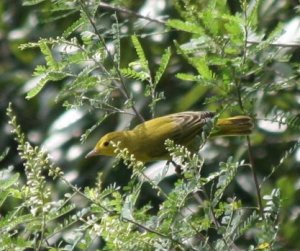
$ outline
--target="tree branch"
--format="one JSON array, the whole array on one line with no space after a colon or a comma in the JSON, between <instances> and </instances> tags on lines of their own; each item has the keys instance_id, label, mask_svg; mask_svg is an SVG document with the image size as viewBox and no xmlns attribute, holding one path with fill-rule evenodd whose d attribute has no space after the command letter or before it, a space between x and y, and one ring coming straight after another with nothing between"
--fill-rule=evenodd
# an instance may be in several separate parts
<instances>
[{"instance_id":1,"label":"tree branch","mask_svg":"<svg viewBox=\"0 0 300 251\"><path fill-rule=\"evenodd\" d=\"M106 3L101 2L99 5L101 7L107 9L113 10L118 12L122 12L128 15L147 20L151 22L155 22L164 25L166 24L166 22L162 20L153 18L151 17L145 16L133 11L122 7L116 6L111 5Z\"/></svg>"}]
</instances>

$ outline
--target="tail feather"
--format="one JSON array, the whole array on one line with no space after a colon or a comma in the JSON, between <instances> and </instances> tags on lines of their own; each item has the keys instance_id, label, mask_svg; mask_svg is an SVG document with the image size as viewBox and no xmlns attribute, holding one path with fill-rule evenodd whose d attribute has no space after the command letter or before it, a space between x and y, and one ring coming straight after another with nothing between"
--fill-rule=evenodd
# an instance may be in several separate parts
<instances>
[{"instance_id":1,"label":"tail feather","mask_svg":"<svg viewBox=\"0 0 300 251\"><path fill-rule=\"evenodd\" d=\"M254 127L252 119L248 116L239 115L241 116L237 116L228 118L218 119L218 120L211 134L212 137L219 136L229 136L248 135L252 133L253 126Z\"/></svg>"}]
</instances>

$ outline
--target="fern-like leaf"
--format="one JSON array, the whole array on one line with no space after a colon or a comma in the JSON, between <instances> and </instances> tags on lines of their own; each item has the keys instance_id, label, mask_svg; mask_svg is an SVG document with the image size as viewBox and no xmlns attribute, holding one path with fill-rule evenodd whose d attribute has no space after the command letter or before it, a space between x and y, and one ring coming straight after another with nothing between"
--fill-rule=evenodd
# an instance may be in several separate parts
<instances>
[{"instance_id":1,"label":"fern-like leaf","mask_svg":"<svg viewBox=\"0 0 300 251\"><path fill-rule=\"evenodd\" d=\"M190 33L198 34L200 35L204 33L204 30L197 24L196 24L189 22L184 22L178 19L169 19L167 23L168 26L177 30L181 30Z\"/></svg>"},{"instance_id":2,"label":"fern-like leaf","mask_svg":"<svg viewBox=\"0 0 300 251\"><path fill-rule=\"evenodd\" d=\"M263 182L264 182L270 178L282 165L289 157L291 157L294 152L299 148L300 144L300 140L299 140L295 142L290 148L285 151L280 159L278 164L272 167L272 169L268 176L264 177Z\"/></svg>"},{"instance_id":3,"label":"fern-like leaf","mask_svg":"<svg viewBox=\"0 0 300 251\"><path fill-rule=\"evenodd\" d=\"M255 210L241 223L241 225L236 228L233 234L233 238L231 239L235 240L239 238L240 236L244 235L246 231L253 227L255 223L259 217L259 216Z\"/></svg>"},{"instance_id":4,"label":"fern-like leaf","mask_svg":"<svg viewBox=\"0 0 300 251\"><path fill-rule=\"evenodd\" d=\"M123 68L122 70L121 68L121 73L125 76L129 78L132 78L138 80L143 81L148 78L148 74L147 74L144 72L138 72L134 70L133 70L130 68Z\"/></svg>"},{"instance_id":5,"label":"fern-like leaf","mask_svg":"<svg viewBox=\"0 0 300 251\"><path fill-rule=\"evenodd\" d=\"M220 168L226 170L226 172L224 175L220 176L218 182L217 186L218 188L215 193L213 198L213 202L212 203L214 207L217 205L223 195L225 190L234 178L235 178L237 171L238 167L244 162L238 163L240 162L232 162L232 157L230 157L227 161L226 163L222 162L220 164Z\"/></svg>"},{"instance_id":6,"label":"fern-like leaf","mask_svg":"<svg viewBox=\"0 0 300 251\"><path fill-rule=\"evenodd\" d=\"M132 42L137 54L141 65L145 71L149 72L150 71L149 68L148 60L147 60L143 49L137 37L138 36L132 35L131 38Z\"/></svg>"},{"instance_id":7,"label":"fern-like leaf","mask_svg":"<svg viewBox=\"0 0 300 251\"><path fill-rule=\"evenodd\" d=\"M41 78L36 86L34 87L27 93L26 98L26 99L30 99L34 97L41 91L48 81L47 75L45 75L45 76Z\"/></svg>"},{"instance_id":8,"label":"fern-like leaf","mask_svg":"<svg viewBox=\"0 0 300 251\"><path fill-rule=\"evenodd\" d=\"M297 129L300 129L300 113L295 115L293 114L288 113L286 117L286 122L289 127Z\"/></svg>"},{"instance_id":9,"label":"fern-like leaf","mask_svg":"<svg viewBox=\"0 0 300 251\"><path fill-rule=\"evenodd\" d=\"M171 56L171 52L170 48L167 48L164 53L161 60L159 68L157 71L155 75L154 81L154 85L157 85L161 78L161 77L165 71L166 68L169 62Z\"/></svg>"},{"instance_id":10,"label":"fern-like leaf","mask_svg":"<svg viewBox=\"0 0 300 251\"><path fill-rule=\"evenodd\" d=\"M25 0L21 3L25 6L30 6L38 4L47 1L45 0Z\"/></svg>"},{"instance_id":11,"label":"fern-like leaf","mask_svg":"<svg viewBox=\"0 0 300 251\"><path fill-rule=\"evenodd\" d=\"M190 60L190 61L197 70L198 72L204 80L210 80L214 79L214 76L212 72L209 68L208 64L205 57L200 57L202 58L194 58Z\"/></svg>"},{"instance_id":12,"label":"fern-like leaf","mask_svg":"<svg viewBox=\"0 0 300 251\"><path fill-rule=\"evenodd\" d=\"M199 79L199 76L191 75L193 74L183 73L177 73L176 76L178 79L186 81L196 81L200 80L201 78Z\"/></svg>"},{"instance_id":13,"label":"fern-like leaf","mask_svg":"<svg viewBox=\"0 0 300 251\"><path fill-rule=\"evenodd\" d=\"M120 29L118 20L117 15L114 15L115 20L115 24L112 27L113 36L114 40L115 49L114 60L117 65L120 70L121 48L120 33Z\"/></svg>"},{"instance_id":14,"label":"fern-like leaf","mask_svg":"<svg viewBox=\"0 0 300 251\"><path fill-rule=\"evenodd\" d=\"M51 68L57 70L59 70L58 66L59 66L56 61L56 60L53 56L51 51L50 48L49 48L47 43L43 41L42 40L39 44L41 52L44 54L47 65Z\"/></svg>"},{"instance_id":15,"label":"fern-like leaf","mask_svg":"<svg viewBox=\"0 0 300 251\"><path fill-rule=\"evenodd\" d=\"M64 31L62 35L64 35L62 36L66 38L68 37L75 31L81 27L86 22L86 18L85 18L82 16L72 24Z\"/></svg>"}]
</instances>

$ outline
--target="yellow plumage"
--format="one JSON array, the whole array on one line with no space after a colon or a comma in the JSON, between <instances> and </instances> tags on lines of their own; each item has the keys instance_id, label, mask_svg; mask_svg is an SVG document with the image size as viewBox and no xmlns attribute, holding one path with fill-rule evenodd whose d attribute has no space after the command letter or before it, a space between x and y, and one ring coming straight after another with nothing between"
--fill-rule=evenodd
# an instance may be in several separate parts
<instances>
[{"instance_id":1,"label":"yellow plumage","mask_svg":"<svg viewBox=\"0 0 300 251\"><path fill-rule=\"evenodd\" d=\"M119 148L127 148L130 153L134 155L136 159L145 162L156 160L170 159L164 143L166 139L171 139L177 144L178 144L191 148L196 136L202 133L203 126L214 117L215 113L211 112L184 112L176 113L152 119L138 125L132 130L110 132L102 137L98 142L95 147L86 157L97 155L115 156L115 144L119 143ZM253 126L251 118L247 116L236 116L230 118L218 119L215 127L211 133L211 136L223 136L246 135L251 133Z\"/></svg>"}]
</instances>

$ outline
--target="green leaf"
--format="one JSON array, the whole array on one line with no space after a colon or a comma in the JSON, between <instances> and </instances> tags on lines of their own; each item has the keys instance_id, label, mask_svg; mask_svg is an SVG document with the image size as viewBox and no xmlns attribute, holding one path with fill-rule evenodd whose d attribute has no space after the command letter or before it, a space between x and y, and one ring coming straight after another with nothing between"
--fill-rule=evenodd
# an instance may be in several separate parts
<instances>
[{"instance_id":1,"label":"green leaf","mask_svg":"<svg viewBox=\"0 0 300 251\"><path fill-rule=\"evenodd\" d=\"M40 79L40 80L36 86L34 87L27 93L26 98L26 99L30 99L34 97L41 91L48 81L47 75Z\"/></svg>"},{"instance_id":2,"label":"green leaf","mask_svg":"<svg viewBox=\"0 0 300 251\"><path fill-rule=\"evenodd\" d=\"M39 76L45 74L47 74L48 70L47 72L47 67L44 65L37 65L35 69L34 70L33 76Z\"/></svg>"},{"instance_id":3,"label":"green leaf","mask_svg":"<svg viewBox=\"0 0 300 251\"><path fill-rule=\"evenodd\" d=\"M23 3L24 6L29 6L38 4L43 2L47 0L24 0Z\"/></svg>"},{"instance_id":4,"label":"green leaf","mask_svg":"<svg viewBox=\"0 0 300 251\"><path fill-rule=\"evenodd\" d=\"M218 35L223 24L223 22L221 22L219 17L220 13L211 10L207 10L200 14L202 21L204 25L207 30L206 33L210 33L211 35L216 36Z\"/></svg>"},{"instance_id":5,"label":"green leaf","mask_svg":"<svg viewBox=\"0 0 300 251\"><path fill-rule=\"evenodd\" d=\"M154 84L157 85L157 84L161 78L162 74L164 73L167 66L169 62L171 55L171 51L169 47L165 50L165 51L162 57L159 68L156 73L155 76L154 80Z\"/></svg>"},{"instance_id":6,"label":"green leaf","mask_svg":"<svg viewBox=\"0 0 300 251\"><path fill-rule=\"evenodd\" d=\"M135 71L130 68L123 68L122 70L121 68L121 73L125 76L129 78L132 78L138 80L143 81L148 78L148 74L144 72L139 72Z\"/></svg>"},{"instance_id":7,"label":"green leaf","mask_svg":"<svg viewBox=\"0 0 300 251\"><path fill-rule=\"evenodd\" d=\"M178 19L170 19L169 21L168 19L167 25L177 30L181 30L187 32L202 35L204 33L203 29L197 24L196 24L189 22L184 22Z\"/></svg>"},{"instance_id":8,"label":"green leaf","mask_svg":"<svg viewBox=\"0 0 300 251\"><path fill-rule=\"evenodd\" d=\"M46 62L49 67L54 69L57 70L59 69L59 65L57 64L56 60L53 56L51 51L50 48L49 48L47 43L43 41L41 41L39 45L40 47L41 52L44 54Z\"/></svg>"},{"instance_id":9,"label":"green leaf","mask_svg":"<svg viewBox=\"0 0 300 251\"><path fill-rule=\"evenodd\" d=\"M85 18L81 16L81 17L72 24L64 31L62 35L67 38L68 37L75 31L81 27L85 23L86 19L87 18Z\"/></svg>"},{"instance_id":10,"label":"green leaf","mask_svg":"<svg viewBox=\"0 0 300 251\"><path fill-rule=\"evenodd\" d=\"M6 157L9 151L9 150L8 146L0 156L0 162Z\"/></svg>"},{"instance_id":11,"label":"green leaf","mask_svg":"<svg viewBox=\"0 0 300 251\"><path fill-rule=\"evenodd\" d=\"M49 80L54 81L58 81L63 79L68 76L65 72L59 71L53 71L49 73L48 76Z\"/></svg>"},{"instance_id":12,"label":"green leaf","mask_svg":"<svg viewBox=\"0 0 300 251\"><path fill-rule=\"evenodd\" d=\"M88 136L101 124L107 119L105 118L108 118L110 114L104 114L93 126L88 129L82 134L80 138L80 142L83 143L87 140Z\"/></svg>"},{"instance_id":13,"label":"green leaf","mask_svg":"<svg viewBox=\"0 0 300 251\"><path fill-rule=\"evenodd\" d=\"M179 54L180 54L194 67L195 67L202 79L207 80L213 80L214 78L213 72L210 69L208 65L209 65L209 63L205 56L199 57L195 57L191 58L189 54L183 49L181 47L177 42L176 40L174 43Z\"/></svg>"},{"instance_id":14,"label":"green leaf","mask_svg":"<svg viewBox=\"0 0 300 251\"><path fill-rule=\"evenodd\" d=\"M149 68L148 62L145 56L144 51L137 37L138 36L133 35L132 37L131 35L131 39L134 47L138 56L140 63L144 70L148 71L148 72L150 71Z\"/></svg>"},{"instance_id":15,"label":"green leaf","mask_svg":"<svg viewBox=\"0 0 300 251\"><path fill-rule=\"evenodd\" d=\"M204 80L213 80L214 78L214 76L211 70L210 70L205 57L200 57L202 58L192 58L191 61L193 65L197 70L198 72Z\"/></svg>"},{"instance_id":16,"label":"green leaf","mask_svg":"<svg viewBox=\"0 0 300 251\"><path fill-rule=\"evenodd\" d=\"M229 36L234 43L242 44L244 42L244 38L243 29L242 31L240 23L235 22L233 21L229 21L224 24L224 27L229 34Z\"/></svg>"},{"instance_id":17,"label":"green leaf","mask_svg":"<svg viewBox=\"0 0 300 251\"><path fill-rule=\"evenodd\" d=\"M300 129L300 113L295 115L293 114L287 113L286 116L286 122L288 126L296 129Z\"/></svg>"},{"instance_id":18,"label":"green leaf","mask_svg":"<svg viewBox=\"0 0 300 251\"><path fill-rule=\"evenodd\" d=\"M244 219L240 226L238 226L235 230L233 234L233 240L235 240L239 238L241 236L248 230L255 225L256 222L259 218L259 216L255 210L252 213Z\"/></svg>"},{"instance_id":19,"label":"green leaf","mask_svg":"<svg viewBox=\"0 0 300 251\"><path fill-rule=\"evenodd\" d=\"M121 46L120 33L120 29L117 16L116 14L112 16L115 18L115 24L112 25L112 29L114 42L115 48L114 60L118 66L118 69L120 69L121 55Z\"/></svg>"},{"instance_id":20,"label":"green leaf","mask_svg":"<svg viewBox=\"0 0 300 251\"><path fill-rule=\"evenodd\" d=\"M133 198L133 194L129 194L131 195L126 196L121 212L121 216L131 220L135 219L133 218L133 214L134 206L132 196Z\"/></svg>"},{"instance_id":21,"label":"green leaf","mask_svg":"<svg viewBox=\"0 0 300 251\"><path fill-rule=\"evenodd\" d=\"M1 179L0 186L0 190L3 190L7 189L12 186L16 184L18 180L20 175L18 174L20 173L15 173L15 174L4 180L5 179Z\"/></svg>"},{"instance_id":22,"label":"green leaf","mask_svg":"<svg viewBox=\"0 0 300 251\"><path fill-rule=\"evenodd\" d=\"M1 208L3 204L9 195L10 192L7 190L5 191L0 191L0 206Z\"/></svg>"},{"instance_id":23,"label":"green leaf","mask_svg":"<svg viewBox=\"0 0 300 251\"><path fill-rule=\"evenodd\" d=\"M197 81L199 80L199 76L191 75L193 74L183 73L177 73L176 76L177 78L185 81Z\"/></svg>"},{"instance_id":24,"label":"green leaf","mask_svg":"<svg viewBox=\"0 0 300 251\"><path fill-rule=\"evenodd\" d=\"M212 201L213 206L215 207L221 199L226 189L235 177L237 172L238 167L242 165L243 163L243 161L239 162L233 162L233 158L231 157L229 157L226 163L224 162L220 162L219 164L221 171L222 169L226 171L225 174L220 176L218 180L217 187L217 189L214 195L214 197Z\"/></svg>"},{"instance_id":25,"label":"green leaf","mask_svg":"<svg viewBox=\"0 0 300 251\"><path fill-rule=\"evenodd\" d=\"M247 8L245 11L249 12L247 21L248 21L250 27L255 27L257 26L260 19L260 14L259 14L261 3L262 1L259 0L254 2L254 5L251 6L251 8Z\"/></svg>"}]
</instances>

